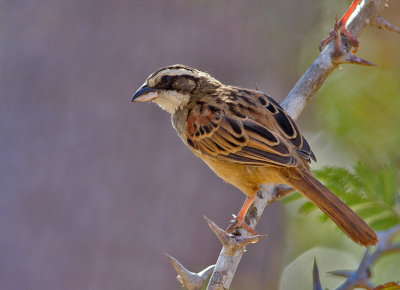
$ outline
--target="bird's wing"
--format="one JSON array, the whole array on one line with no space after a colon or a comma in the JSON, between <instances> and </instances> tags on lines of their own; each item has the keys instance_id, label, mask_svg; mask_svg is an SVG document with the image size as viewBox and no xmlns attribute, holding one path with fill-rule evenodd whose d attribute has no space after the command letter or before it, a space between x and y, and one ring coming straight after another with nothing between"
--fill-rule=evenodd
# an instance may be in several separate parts
<instances>
[{"instance_id":1,"label":"bird's wing","mask_svg":"<svg viewBox=\"0 0 400 290\"><path fill-rule=\"evenodd\" d=\"M187 120L186 140L191 149L198 154L203 155L220 160L246 165L261 166L271 165L288 167L297 165L296 153L306 159L313 158L312 153L307 143L300 133L293 121L290 119L279 105L273 101L274 103L268 105L273 106L274 116L271 120L276 123L272 126L266 126L241 114L231 113L238 109L234 106L230 105L228 110L212 110L213 106L200 110L193 110L189 112ZM272 114L270 106L270 111L266 110L265 114Z\"/></svg>"}]
</instances>

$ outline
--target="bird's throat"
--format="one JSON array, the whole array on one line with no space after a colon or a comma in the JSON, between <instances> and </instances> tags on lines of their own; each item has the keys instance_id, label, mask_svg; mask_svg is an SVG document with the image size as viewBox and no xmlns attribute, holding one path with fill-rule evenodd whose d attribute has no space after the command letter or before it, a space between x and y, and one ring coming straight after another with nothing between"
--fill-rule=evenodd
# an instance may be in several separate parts
<instances>
[{"instance_id":1,"label":"bird's throat","mask_svg":"<svg viewBox=\"0 0 400 290\"><path fill-rule=\"evenodd\" d=\"M153 101L158 105L164 110L172 114L174 114L177 110L182 108L182 107L186 106L190 99L190 95L188 94L184 94L174 91L171 91L167 92L161 92L159 97Z\"/></svg>"}]
</instances>

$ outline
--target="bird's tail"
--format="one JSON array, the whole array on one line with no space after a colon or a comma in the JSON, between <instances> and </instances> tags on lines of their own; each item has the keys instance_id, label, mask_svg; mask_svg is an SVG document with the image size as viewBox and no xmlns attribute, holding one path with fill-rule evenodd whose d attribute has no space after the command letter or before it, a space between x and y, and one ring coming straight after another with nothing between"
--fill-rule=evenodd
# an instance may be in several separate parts
<instances>
[{"instance_id":1,"label":"bird's tail","mask_svg":"<svg viewBox=\"0 0 400 290\"><path fill-rule=\"evenodd\" d=\"M311 173L302 171L296 178L290 178L290 185L297 190L323 211L327 216L341 228L343 232L355 242L365 246L375 245L378 241L376 233L352 210L342 201L315 178Z\"/></svg>"}]
</instances>

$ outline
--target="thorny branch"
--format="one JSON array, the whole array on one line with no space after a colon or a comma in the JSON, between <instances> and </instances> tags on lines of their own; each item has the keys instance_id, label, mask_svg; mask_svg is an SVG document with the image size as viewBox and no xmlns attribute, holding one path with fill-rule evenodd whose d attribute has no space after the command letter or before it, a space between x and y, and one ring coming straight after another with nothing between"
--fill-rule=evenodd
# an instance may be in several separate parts
<instances>
[{"instance_id":1,"label":"thorny branch","mask_svg":"<svg viewBox=\"0 0 400 290\"><path fill-rule=\"evenodd\" d=\"M339 35L337 24L335 24L334 41L329 43L299 80L282 103L281 105L293 119L297 118L315 93L320 87L333 70L343 63L354 63L364 65L373 65L367 61L361 59L350 53L351 43ZM247 231L239 229L236 235L228 234L221 230L211 221L206 218L208 223L221 242L223 242L223 247L213 271L207 290L225 289L229 288L238 265L244 253L249 240L258 240L262 236L251 237ZM381 17L382 10L387 6L388 0L363 0L348 22L347 28L354 37L358 37L362 30L369 24L393 31L397 30ZM267 185L260 185L260 189L257 194L257 198L247 213L245 220L254 228L261 216L265 207L291 193L293 189L284 185L278 185L271 184ZM199 281L196 277L196 287L188 287L182 276L188 276L183 272L179 275L183 285L190 289L197 289ZM241 246L233 250L228 245L236 242L241 243ZM202 277L202 284L206 281L208 277ZM198 274L190 272L184 268L189 274L198 275Z\"/></svg>"},{"instance_id":2,"label":"thorny branch","mask_svg":"<svg viewBox=\"0 0 400 290\"><path fill-rule=\"evenodd\" d=\"M400 251L400 242L393 243L393 240L398 233L400 233L400 223L385 231L378 232L379 242L375 250L370 253L369 247L365 252L357 269L355 270L335 270L328 273L341 277L348 278L335 290L350 290L356 288L356 287L370 290L372 289L376 289L370 279L371 277L371 273L370 269L375 262L383 255L389 253L396 251ZM319 280L318 268L315 261L313 272L314 274L313 285L313 289L323 289L320 281ZM392 287L391 289L400 289ZM390 283L397 285L395 282Z\"/></svg>"}]
</instances>

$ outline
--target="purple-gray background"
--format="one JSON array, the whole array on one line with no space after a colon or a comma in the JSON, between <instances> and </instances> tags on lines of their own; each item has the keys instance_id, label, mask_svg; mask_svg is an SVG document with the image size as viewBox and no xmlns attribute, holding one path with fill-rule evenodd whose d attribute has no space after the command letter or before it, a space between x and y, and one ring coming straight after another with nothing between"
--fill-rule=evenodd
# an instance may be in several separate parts
<instances>
[{"instance_id":1,"label":"purple-gray background","mask_svg":"<svg viewBox=\"0 0 400 290\"><path fill-rule=\"evenodd\" d=\"M31 1L2 1L0 35L0 94L0 289L179 289L176 274L163 254L167 252L191 269L198 271L215 261L221 246L202 218L203 213L222 227L226 226L231 214L238 211L245 198L238 190L220 180L182 144L170 124L170 116L154 105L129 103L132 94L152 71L164 65L183 63L209 72L223 82L248 87L258 87L281 100L305 68L298 66L303 44L315 31L319 40L329 31L321 28L322 21L333 24L334 18L323 20L327 13L320 1L255 1L116 0L112 1L43 0ZM285 240L285 217L281 206L276 204L269 207L258 227L259 233L268 233L269 237L249 249L240 265L232 289L276 289L283 263ZM339 3L331 14L342 13L347 3ZM317 55L317 41L309 47Z\"/></svg>"}]
</instances>

